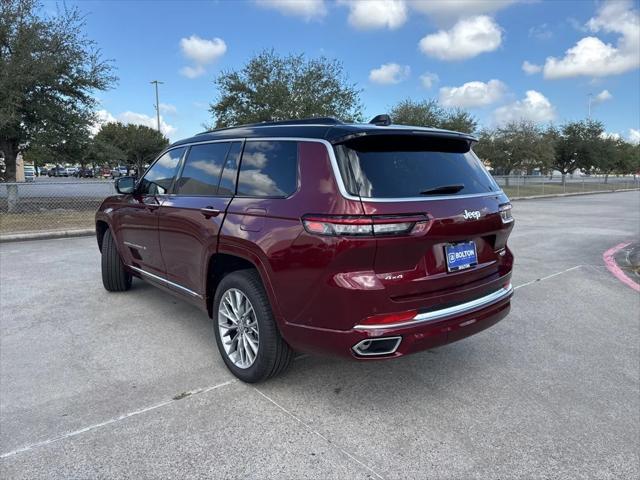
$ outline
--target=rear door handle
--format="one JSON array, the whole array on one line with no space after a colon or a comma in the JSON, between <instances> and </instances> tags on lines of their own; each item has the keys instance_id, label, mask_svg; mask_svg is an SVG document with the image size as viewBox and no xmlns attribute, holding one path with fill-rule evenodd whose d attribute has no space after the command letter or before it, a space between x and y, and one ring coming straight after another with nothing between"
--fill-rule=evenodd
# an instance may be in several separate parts
<instances>
[{"instance_id":1,"label":"rear door handle","mask_svg":"<svg viewBox=\"0 0 640 480\"><path fill-rule=\"evenodd\" d=\"M205 207L200 209L200 212L207 218L219 216L218 215L222 212L218 209L216 209L212 207Z\"/></svg>"}]
</instances>

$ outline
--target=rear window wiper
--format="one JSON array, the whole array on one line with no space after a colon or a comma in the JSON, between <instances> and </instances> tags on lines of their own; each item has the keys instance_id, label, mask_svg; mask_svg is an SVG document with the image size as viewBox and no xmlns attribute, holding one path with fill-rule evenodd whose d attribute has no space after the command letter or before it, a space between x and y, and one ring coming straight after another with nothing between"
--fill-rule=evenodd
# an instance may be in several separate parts
<instances>
[{"instance_id":1,"label":"rear window wiper","mask_svg":"<svg viewBox=\"0 0 640 480\"><path fill-rule=\"evenodd\" d=\"M448 194L454 194L465 188L464 184L453 184L447 185L439 186L425 190L420 192L420 194L425 195Z\"/></svg>"}]
</instances>

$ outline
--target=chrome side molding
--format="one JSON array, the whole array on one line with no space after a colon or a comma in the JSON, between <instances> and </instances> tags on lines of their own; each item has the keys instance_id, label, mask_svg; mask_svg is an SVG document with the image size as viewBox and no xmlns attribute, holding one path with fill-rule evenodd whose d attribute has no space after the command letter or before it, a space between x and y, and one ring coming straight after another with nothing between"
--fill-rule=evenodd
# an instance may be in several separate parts
<instances>
[{"instance_id":1,"label":"chrome side molding","mask_svg":"<svg viewBox=\"0 0 640 480\"><path fill-rule=\"evenodd\" d=\"M170 281L157 275L147 272L137 267L129 265L128 268L149 278L169 286L177 289L194 297L203 298L201 295L183 286L176 283Z\"/></svg>"}]
</instances>

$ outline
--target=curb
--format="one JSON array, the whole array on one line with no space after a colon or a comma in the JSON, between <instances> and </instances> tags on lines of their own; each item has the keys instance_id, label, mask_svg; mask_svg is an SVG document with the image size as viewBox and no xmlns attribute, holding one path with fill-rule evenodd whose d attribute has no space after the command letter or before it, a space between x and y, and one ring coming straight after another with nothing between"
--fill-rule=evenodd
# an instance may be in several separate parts
<instances>
[{"instance_id":1,"label":"curb","mask_svg":"<svg viewBox=\"0 0 640 480\"><path fill-rule=\"evenodd\" d=\"M637 283L625 274L615 260L615 254L620 250L630 245L633 242L627 242L616 245L603 253L603 260L607 269L620 281L635 291L640 293L640 284Z\"/></svg>"},{"instance_id":2,"label":"curb","mask_svg":"<svg viewBox=\"0 0 640 480\"><path fill-rule=\"evenodd\" d=\"M40 240L89 236L95 235L95 229L79 229L75 230L54 231L44 232L18 233L12 234L0 235L0 243L35 240Z\"/></svg>"},{"instance_id":3,"label":"curb","mask_svg":"<svg viewBox=\"0 0 640 480\"><path fill-rule=\"evenodd\" d=\"M629 189L608 190L602 191L580 192L563 193L543 195L539 195L522 197L510 197L510 200L514 201L517 200L525 200L540 199L549 198L566 197L577 196L590 195L601 194L614 193L635 191L639 191L640 189L636 188Z\"/></svg>"}]
</instances>

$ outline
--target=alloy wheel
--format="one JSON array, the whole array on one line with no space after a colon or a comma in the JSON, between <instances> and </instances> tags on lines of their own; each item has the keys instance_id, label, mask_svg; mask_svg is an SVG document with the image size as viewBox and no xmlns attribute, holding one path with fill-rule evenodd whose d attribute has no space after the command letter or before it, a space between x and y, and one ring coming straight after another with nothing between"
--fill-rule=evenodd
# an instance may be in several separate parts
<instances>
[{"instance_id":1,"label":"alloy wheel","mask_svg":"<svg viewBox=\"0 0 640 480\"><path fill-rule=\"evenodd\" d=\"M220 301L218 311L218 324L220 336L226 354L235 366L242 369L247 369L255 362L259 347L259 329L255 311L248 297L241 291L235 288L231 288L224 293Z\"/></svg>"}]
</instances>

